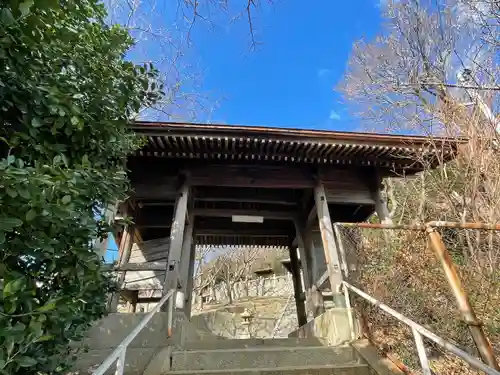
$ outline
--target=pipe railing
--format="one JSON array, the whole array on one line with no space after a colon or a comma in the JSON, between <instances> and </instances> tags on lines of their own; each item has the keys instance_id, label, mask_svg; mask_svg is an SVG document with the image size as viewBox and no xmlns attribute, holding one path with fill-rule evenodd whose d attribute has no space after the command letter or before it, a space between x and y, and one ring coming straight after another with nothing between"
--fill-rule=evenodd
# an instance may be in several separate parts
<instances>
[{"instance_id":1,"label":"pipe railing","mask_svg":"<svg viewBox=\"0 0 500 375\"><path fill-rule=\"evenodd\" d=\"M386 305L359 289L343 280L342 284L345 289L355 293L359 296L411 328L414 338L418 355L422 369L424 375L432 375L426 351L424 346L423 337L433 342L462 359L475 369L482 371L489 375L500 375L500 372L491 367L440 337L430 331L407 317Z\"/></svg>"},{"instance_id":2,"label":"pipe railing","mask_svg":"<svg viewBox=\"0 0 500 375\"><path fill-rule=\"evenodd\" d=\"M117 347L103 362L99 367L92 372L92 375L104 375L110 368L116 361L116 368L115 375L123 375L124 371L127 348L130 344L145 327L152 318L167 301L174 301L176 289L171 289L168 293L164 295L154 308L149 312L148 312L137 326ZM168 325L169 323L168 331L170 336L172 329L171 325L172 325L175 303L169 303L168 314Z\"/></svg>"},{"instance_id":3,"label":"pipe railing","mask_svg":"<svg viewBox=\"0 0 500 375\"><path fill-rule=\"evenodd\" d=\"M341 268L347 277L348 271L346 263L346 257L343 247L343 241L337 226L360 228L381 229L402 229L420 231L425 232L428 236L431 246L440 262L449 285L454 296L459 310L463 319L468 326L470 332L474 342L483 361L496 370L500 372L500 367L498 363L492 346L487 337L481 322L476 315L461 281L451 256L446 247L441 236L435 228L445 228L478 229L494 231L500 231L500 224L459 222L435 221L430 221L423 225L419 224L413 225L361 223L335 223L334 227L336 237L339 247L339 251L342 262ZM346 294L346 302L349 299Z\"/></svg>"}]
</instances>

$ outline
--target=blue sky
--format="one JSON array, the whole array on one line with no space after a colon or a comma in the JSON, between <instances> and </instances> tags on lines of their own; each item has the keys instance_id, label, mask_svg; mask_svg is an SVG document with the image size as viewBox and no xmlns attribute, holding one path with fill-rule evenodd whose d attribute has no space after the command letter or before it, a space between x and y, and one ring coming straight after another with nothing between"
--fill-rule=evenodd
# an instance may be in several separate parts
<instances>
[{"instance_id":1,"label":"blue sky","mask_svg":"<svg viewBox=\"0 0 500 375\"><path fill-rule=\"evenodd\" d=\"M363 37L371 39L379 30L381 23L379 4L372 0L340 1L323 0L307 6L301 1L278 2L255 13L258 41L263 42L253 51L249 51L249 26L243 19L224 28L208 29L199 23L193 34L193 45L203 71L203 89L215 96L223 97L219 107L211 116L210 121L232 124L276 126L340 130L357 130L359 126L357 121L348 114L341 101L341 97L332 90L343 74L353 42Z\"/></svg>"},{"instance_id":2,"label":"blue sky","mask_svg":"<svg viewBox=\"0 0 500 375\"><path fill-rule=\"evenodd\" d=\"M109 240L108 238L107 250L105 254L105 262L107 263L111 263L115 261L118 261L118 255L119 255L117 246L113 235L110 235Z\"/></svg>"},{"instance_id":3,"label":"blue sky","mask_svg":"<svg viewBox=\"0 0 500 375\"><path fill-rule=\"evenodd\" d=\"M129 8L125 5L114 9L114 22L123 23L127 21L138 28L151 30L155 33L134 34L139 41L128 57L136 62L153 61L161 71L168 71L172 82L183 81L184 91L199 93L206 110L197 111L196 122L221 122L229 124L257 125L325 129L359 130L358 122L349 115L341 102L341 97L332 90L343 74L353 43L361 38L373 38L381 28L381 5L375 0L338 1L332 0L318 0L307 6L301 1L273 1L271 5L266 1L260 1L262 7L253 11L256 38L260 43L255 50L250 50L249 25L245 15L233 22L229 22L233 15L238 14L244 7L246 0L229 0L230 8L225 16L216 9L211 9L211 23L198 19L190 31L190 46L184 41L188 24L179 12L176 1L143 0L131 23L128 16ZM170 62L178 49L183 53L172 69ZM183 9L185 16L190 19L190 9ZM109 4L114 4L123 0L104 0ZM199 4L212 4L217 3L206 0ZM207 9L200 9L202 14L207 16Z\"/></svg>"}]
</instances>

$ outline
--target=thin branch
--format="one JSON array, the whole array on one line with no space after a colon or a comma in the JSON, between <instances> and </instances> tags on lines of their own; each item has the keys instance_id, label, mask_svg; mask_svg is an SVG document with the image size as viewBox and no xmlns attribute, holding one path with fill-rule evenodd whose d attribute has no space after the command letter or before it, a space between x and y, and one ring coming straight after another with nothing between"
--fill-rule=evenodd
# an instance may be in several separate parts
<instances>
[{"instance_id":1,"label":"thin branch","mask_svg":"<svg viewBox=\"0 0 500 375\"><path fill-rule=\"evenodd\" d=\"M401 84L400 87L422 87L429 86L438 87L440 86L452 88L472 89L476 90L495 91L500 91L500 86L488 86L466 85L458 84L444 83L419 82L421 83L413 83Z\"/></svg>"}]
</instances>

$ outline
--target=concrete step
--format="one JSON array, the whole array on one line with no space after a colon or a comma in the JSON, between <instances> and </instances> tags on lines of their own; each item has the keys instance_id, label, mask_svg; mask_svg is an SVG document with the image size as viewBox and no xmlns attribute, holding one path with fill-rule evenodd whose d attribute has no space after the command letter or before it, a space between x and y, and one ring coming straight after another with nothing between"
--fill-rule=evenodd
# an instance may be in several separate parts
<instances>
[{"instance_id":1,"label":"concrete step","mask_svg":"<svg viewBox=\"0 0 500 375\"><path fill-rule=\"evenodd\" d=\"M165 372L159 375L196 375L200 374L213 375L371 375L370 368L364 364L345 364L341 365L327 365L305 366L289 366L249 369L230 369L208 370L187 370Z\"/></svg>"},{"instance_id":2,"label":"concrete step","mask_svg":"<svg viewBox=\"0 0 500 375\"><path fill-rule=\"evenodd\" d=\"M219 349L241 349L261 347L291 347L324 346L321 340L317 338L286 338L264 339L227 339L219 338L221 339L202 340L185 342L182 349L189 351Z\"/></svg>"},{"instance_id":3,"label":"concrete step","mask_svg":"<svg viewBox=\"0 0 500 375\"><path fill-rule=\"evenodd\" d=\"M158 349L152 348L127 348L124 375L142 375ZM73 367L71 374L91 374L93 370L99 366L113 351L113 349L99 349L97 350L90 350L87 352L80 352L79 355L78 360ZM114 363L104 375L111 375L115 374L116 366Z\"/></svg>"},{"instance_id":4,"label":"concrete step","mask_svg":"<svg viewBox=\"0 0 500 375\"><path fill-rule=\"evenodd\" d=\"M186 370L184 371L246 369L261 369L281 367L328 366L353 365L363 363L356 351L350 346L327 347L323 346L314 347L311 346L307 347L264 347L244 349L228 349L180 351L176 351L172 353L172 366L171 370Z\"/></svg>"}]
</instances>

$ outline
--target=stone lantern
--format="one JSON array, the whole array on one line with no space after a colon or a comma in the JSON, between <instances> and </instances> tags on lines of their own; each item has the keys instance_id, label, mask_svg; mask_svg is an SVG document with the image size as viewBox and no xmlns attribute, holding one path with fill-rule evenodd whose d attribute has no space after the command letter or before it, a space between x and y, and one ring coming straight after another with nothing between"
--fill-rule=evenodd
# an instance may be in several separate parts
<instances>
[{"instance_id":1,"label":"stone lantern","mask_svg":"<svg viewBox=\"0 0 500 375\"><path fill-rule=\"evenodd\" d=\"M245 309L241 315L242 320L244 321L241 323L243 327L243 331L242 338L251 338L250 331L250 325L253 318L253 314L248 311L248 309Z\"/></svg>"}]
</instances>

